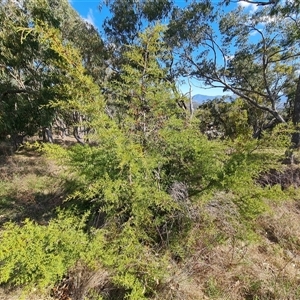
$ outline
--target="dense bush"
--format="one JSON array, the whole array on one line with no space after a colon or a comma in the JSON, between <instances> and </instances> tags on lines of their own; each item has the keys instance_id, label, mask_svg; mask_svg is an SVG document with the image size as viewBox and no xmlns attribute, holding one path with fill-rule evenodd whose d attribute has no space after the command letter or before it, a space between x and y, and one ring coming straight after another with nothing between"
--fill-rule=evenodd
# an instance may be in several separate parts
<instances>
[{"instance_id":1,"label":"dense bush","mask_svg":"<svg viewBox=\"0 0 300 300\"><path fill-rule=\"evenodd\" d=\"M60 280L70 267L75 264L86 250L88 241L86 234L82 230L83 223L78 219L62 214L59 218L53 220L46 226L39 225L29 220L25 220L23 224L19 225L12 223L6 223L3 228L0 234L1 243L0 244L0 282L15 285L22 285L32 287L36 286L42 289L54 284L58 280Z\"/></svg>"}]
</instances>

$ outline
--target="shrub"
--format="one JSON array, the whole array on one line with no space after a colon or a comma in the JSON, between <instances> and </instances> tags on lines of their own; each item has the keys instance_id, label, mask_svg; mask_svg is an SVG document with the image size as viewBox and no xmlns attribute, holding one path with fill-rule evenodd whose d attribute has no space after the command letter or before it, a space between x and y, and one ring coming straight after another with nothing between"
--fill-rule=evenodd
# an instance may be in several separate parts
<instances>
[{"instance_id":1,"label":"shrub","mask_svg":"<svg viewBox=\"0 0 300 300\"><path fill-rule=\"evenodd\" d=\"M25 285L30 288L36 286L39 288L44 288L53 284L65 274L69 267L74 265L86 248L88 240L86 235L82 229L82 222L74 217L61 215L58 219L51 221L48 226L42 226L33 222L28 219L20 226L13 223L6 223L0 233L0 283L6 283L19 286Z\"/></svg>"}]
</instances>

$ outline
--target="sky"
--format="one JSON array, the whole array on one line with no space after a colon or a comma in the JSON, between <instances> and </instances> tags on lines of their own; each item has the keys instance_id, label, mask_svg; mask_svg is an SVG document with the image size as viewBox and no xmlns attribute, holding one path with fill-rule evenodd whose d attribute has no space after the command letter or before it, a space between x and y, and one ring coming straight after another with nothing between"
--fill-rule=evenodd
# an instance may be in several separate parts
<instances>
[{"instance_id":1,"label":"sky","mask_svg":"<svg viewBox=\"0 0 300 300\"><path fill-rule=\"evenodd\" d=\"M101 25L103 21L109 14L108 10L105 8L100 12L99 8L100 0L94 0L90 1L86 0L68 0L72 6L79 14L82 18L93 25L101 32ZM180 83L179 87L183 94L187 94L187 96L191 89L191 95L201 94L211 96L223 95L223 89L219 88L205 88L200 85L199 81L194 80L190 80L189 84L187 81ZM253 4L241 1L243 2L238 3L246 10L250 12L254 11L257 7ZM179 6L186 6L186 1L182 0L174 0L175 4Z\"/></svg>"}]
</instances>

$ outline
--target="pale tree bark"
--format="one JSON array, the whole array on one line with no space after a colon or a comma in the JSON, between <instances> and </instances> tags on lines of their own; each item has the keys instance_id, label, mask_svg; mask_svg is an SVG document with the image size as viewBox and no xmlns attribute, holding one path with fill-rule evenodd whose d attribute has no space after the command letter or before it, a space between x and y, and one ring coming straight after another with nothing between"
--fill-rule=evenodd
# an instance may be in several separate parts
<instances>
[{"instance_id":1,"label":"pale tree bark","mask_svg":"<svg viewBox=\"0 0 300 300\"><path fill-rule=\"evenodd\" d=\"M52 132L50 128L48 127L43 127L43 142L47 142L51 143L55 142L53 140Z\"/></svg>"},{"instance_id":2,"label":"pale tree bark","mask_svg":"<svg viewBox=\"0 0 300 300\"><path fill-rule=\"evenodd\" d=\"M79 112L75 111L74 113L73 111L73 118L74 124L73 131L73 135L77 141L79 143L83 145L85 144L84 140L83 139L80 135L80 125L82 125L82 116Z\"/></svg>"}]
</instances>

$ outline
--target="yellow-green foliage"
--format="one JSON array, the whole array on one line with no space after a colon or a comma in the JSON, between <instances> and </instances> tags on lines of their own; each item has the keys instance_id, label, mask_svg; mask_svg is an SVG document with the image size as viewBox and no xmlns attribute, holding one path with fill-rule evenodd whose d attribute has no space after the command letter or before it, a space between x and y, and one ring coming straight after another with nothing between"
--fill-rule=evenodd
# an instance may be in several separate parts
<instances>
[{"instance_id":1,"label":"yellow-green foliage","mask_svg":"<svg viewBox=\"0 0 300 300\"><path fill-rule=\"evenodd\" d=\"M93 216L101 214L102 220L97 229L88 228L87 233L83 232L81 223L77 218L64 216L50 222L48 226L41 226L28 220L21 226L8 223L1 232L0 255L0 282L44 287L53 284L80 260L92 266L100 264L109 270L113 284L124 289L128 299L146 299L154 295L158 284L163 281L172 249L182 256L183 248L177 238L183 232L187 235L192 221L185 213L186 206L192 206L192 201L202 201L203 194L223 190L232 192L234 200L244 219L254 218L264 210L263 198L268 196L270 192L257 187L254 180L265 167L268 156L259 152L259 142L249 138L249 133L243 122L247 114L242 115L236 129L243 137L230 143L219 141L210 141L198 131L199 125L178 109L179 94L173 84L162 80L166 73L159 63L162 54L168 53L166 46L161 41L162 27L158 26L141 35L136 46L128 50L125 56L128 63L122 66L121 82L113 82L115 106L121 107L115 116L108 117L104 111L105 103L98 87L86 73L77 50L64 42L56 30L37 25L41 40L59 56L55 65L66 72L64 84L57 86L60 95L64 95L63 99L57 99L51 105L67 111L77 110L86 115L88 124L92 128L94 145L78 145L64 149L57 146L48 146L44 148L49 155L60 160L66 167L74 184L68 199L76 210L76 214L83 215L88 211ZM186 185L186 195L190 195L189 199L177 199L171 195L169 189L175 181ZM240 114L241 107L237 101L228 117L233 122Z\"/></svg>"},{"instance_id":2,"label":"yellow-green foliage","mask_svg":"<svg viewBox=\"0 0 300 300\"><path fill-rule=\"evenodd\" d=\"M169 179L187 182L196 189L202 189L207 185L211 183L218 178L223 167L225 155L225 149L221 142L215 141L209 141L205 135L201 134L198 130L198 123L196 122L187 123L186 121L174 118L170 118L165 127L160 132L160 143L158 146L158 150L163 154L165 162L164 164L166 174L169 178Z\"/></svg>"},{"instance_id":3,"label":"yellow-green foliage","mask_svg":"<svg viewBox=\"0 0 300 300\"><path fill-rule=\"evenodd\" d=\"M199 106L196 112L196 116L200 121L200 128L203 132L209 129L210 124L213 124L214 128L215 129L224 135L225 138L235 139L239 136L251 136L251 132L252 130L248 120L251 113L245 104L242 100L238 98L231 102L228 102L223 99L216 99L205 103Z\"/></svg>"},{"instance_id":4,"label":"yellow-green foliage","mask_svg":"<svg viewBox=\"0 0 300 300\"><path fill-rule=\"evenodd\" d=\"M157 250L157 252L151 247L151 243L142 242L146 236L143 236L135 225L133 221L128 221L119 228L115 224L106 229L97 230L89 245L89 249L84 257L85 261L92 265L96 261L100 261L102 265L111 271L113 282L118 286L123 287L127 292L128 299L147 299L147 295L155 293L155 289L167 275L167 269L168 257Z\"/></svg>"},{"instance_id":5,"label":"yellow-green foliage","mask_svg":"<svg viewBox=\"0 0 300 300\"><path fill-rule=\"evenodd\" d=\"M52 285L63 276L70 267L74 265L86 248L88 240L82 229L82 222L78 219L65 215L61 215L57 220L53 220L46 226L42 226L27 219L21 226L13 223L6 223L0 233L0 283L9 283L15 285L26 285L30 287L36 286L42 288Z\"/></svg>"},{"instance_id":6,"label":"yellow-green foliage","mask_svg":"<svg viewBox=\"0 0 300 300\"><path fill-rule=\"evenodd\" d=\"M221 188L234 193L235 195L235 201L239 208L242 215L247 220L250 218L255 218L266 209L266 205L264 203L264 199L268 198L272 199L282 197L282 191L278 192L278 189L274 188L262 188L257 182L259 175L269 170L270 168L279 167L279 163L275 158L273 150L271 156L269 150L274 148L272 140L275 138L271 135L270 139L259 140L251 138L246 139L242 136L236 139L228 144L229 148L228 152L230 152L224 162L222 173L217 184L221 184ZM286 140L279 133L277 139Z\"/></svg>"}]
</instances>

